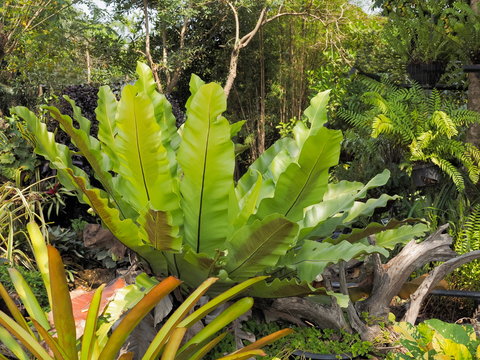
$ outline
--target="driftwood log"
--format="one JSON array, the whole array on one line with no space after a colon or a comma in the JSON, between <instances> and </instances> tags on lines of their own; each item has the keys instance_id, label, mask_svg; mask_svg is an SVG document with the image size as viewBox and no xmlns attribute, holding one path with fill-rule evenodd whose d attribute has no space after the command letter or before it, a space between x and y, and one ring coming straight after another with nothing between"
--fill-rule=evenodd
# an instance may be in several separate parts
<instances>
[{"instance_id":1,"label":"driftwood log","mask_svg":"<svg viewBox=\"0 0 480 360\"><path fill-rule=\"evenodd\" d=\"M343 329L349 331L354 330L359 333L364 340L371 340L379 334L380 328L375 325L368 325L357 315L362 312L367 312L371 318L379 321L386 320L389 312L392 299L399 293L402 287L414 271L433 261L445 261L429 274L418 288L411 296L411 304L403 320L414 323L418 315L422 302L431 290L448 274L456 268L475 259L480 258L480 251L475 251L459 256L451 249L452 239L446 232L448 224L440 227L422 242L410 241L399 253L385 264L381 262L380 256L376 254L370 256L373 262L373 285L370 295L366 300L356 302L354 306L352 302L347 309L341 309L334 301L332 305L320 305L303 298L286 298L274 300L271 310L276 312L276 316L282 317L282 313L286 315L283 319L288 321L287 317L299 320L307 320L322 328ZM343 294L348 293L345 271L345 263L341 262L338 266L339 271L340 289ZM374 243L374 238L370 238L371 242Z\"/></svg>"},{"instance_id":2,"label":"driftwood log","mask_svg":"<svg viewBox=\"0 0 480 360\"><path fill-rule=\"evenodd\" d=\"M435 268L425 279L415 292L410 296L411 300L409 308L404 316L403 320L414 324L418 316L422 303L426 297L439 281L440 281L451 272L462 265L474 260L480 258L480 250L476 250L456 257L449 260Z\"/></svg>"},{"instance_id":3,"label":"driftwood log","mask_svg":"<svg viewBox=\"0 0 480 360\"><path fill-rule=\"evenodd\" d=\"M389 306L393 298L397 295L404 284L414 271L433 261L446 261L455 257L456 253L451 249L452 239L445 231L448 227L448 224L442 226L422 242L418 243L414 240L410 241L397 255L385 264L382 264L378 255L373 255L374 263L374 272L373 287L370 295L365 301L357 302L356 307L359 312L368 312L372 318L376 318L386 319L390 310Z\"/></svg>"}]
</instances>

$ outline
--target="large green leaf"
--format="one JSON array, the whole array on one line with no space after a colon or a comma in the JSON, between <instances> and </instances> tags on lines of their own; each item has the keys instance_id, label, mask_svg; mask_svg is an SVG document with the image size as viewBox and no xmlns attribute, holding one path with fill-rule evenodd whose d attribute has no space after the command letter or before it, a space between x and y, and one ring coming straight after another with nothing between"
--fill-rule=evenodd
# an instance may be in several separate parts
<instances>
[{"instance_id":1,"label":"large green leaf","mask_svg":"<svg viewBox=\"0 0 480 360\"><path fill-rule=\"evenodd\" d=\"M298 154L298 149L294 140L288 137L286 137L277 141L258 157L250 167L246 173L241 177L237 184L236 189L237 197L240 199L253 187L257 180L257 172L261 174L264 179L273 179L277 180L279 175L273 175L276 174L281 174L288 166L294 157L293 157L292 153Z\"/></svg>"},{"instance_id":2,"label":"large green leaf","mask_svg":"<svg viewBox=\"0 0 480 360\"><path fill-rule=\"evenodd\" d=\"M362 243L358 243L352 244L346 241L334 245L329 243L305 240L301 248L288 254L286 259L283 259L283 263L296 268L299 278L305 281L313 281L318 275L323 273L324 269L329 265L342 261L348 261L359 256L364 254L377 253L388 256L388 252L383 247L366 245Z\"/></svg>"},{"instance_id":3,"label":"large green leaf","mask_svg":"<svg viewBox=\"0 0 480 360\"><path fill-rule=\"evenodd\" d=\"M374 198L370 199L365 202L355 202L352 207L348 213L348 216L344 219L344 223L350 223L356 220L361 216L370 216L376 208L382 207L386 206L387 202L391 200L395 200L399 198L399 195L391 196L386 194L382 194L378 199Z\"/></svg>"},{"instance_id":4,"label":"large green leaf","mask_svg":"<svg viewBox=\"0 0 480 360\"><path fill-rule=\"evenodd\" d=\"M214 275L218 271L217 262L215 258L204 253L197 253L188 246L185 246L182 251L182 254L173 256L175 256L174 262L178 271L177 276L183 280L188 286L195 287L207 278ZM191 271L191 269L195 269L195 271Z\"/></svg>"},{"instance_id":5,"label":"large green leaf","mask_svg":"<svg viewBox=\"0 0 480 360\"><path fill-rule=\"evenodd\" d=\"M84 201L88 203L99 217L100 217L105 225L115 236L119 240L126 246L133 250L146 259L155 271L165 268L163 257L159 256L158 252L154 251L152 246L148 246L143 243L140 238L138 226L130 219L120 219L118 210L109 206L109 202L105 195L101 190L97 189L88 188L85 178L75 176L70 168L65 170L77 185L84 195Z\"/></svg>"},{"instance_id":6,"label":"large green leaf","mask_svg":"<svg viewBox=\"0 0 480 360\"><path fill-rule=\"evenodd\" d=\"M138 79L135 85L139 92L145 93L151 100L154 108L155 118L161 129L162 133L161 137L164 146L167 150L172 168L176 170L176 164L174 159L176 150L177 150L180 143L180 138L177 132L175 115L174 117L171 105L166 97L157 91L157 86L150 69L145 63L137 62L136 72L138 76Z\"/></svg>"},{"instance_id":7,"label":"large green leaf","mask_svg":"<svg viewBox=\"0 0 480 360\"><path fill-rule=\"evenodd\" d=\"M279 213L294 221L298 221L303 218L303 214L304 208L321 201L327 188L328 180L328 171L330 167L337 164L340 152L340 144L342 136L340 131L332 130L325 128L321 128L306 140L299 156L298 163L291 163L286 170L279 178L276 185L274 197L263 199L259 206L257 213L257 217L262 218L272 213Z\"/></svg>"},{"instance_id":8,"label":"large green leaf","mask_svg":"<svg viewBox=\"0 0 480 360\"><path fill-rule=\"evenodd\" d=\"M92 167L94 175L101 183L106 191L114 201L117 207L121 210L125 207L122 203L119 193L114 189L110 172L111 168L110 160L102 150L100 142L89 134L90 130L90 121L81 115L81 111L69 97L64 98L70 103L73 109L75 119L80 125L79 129L74 127L72 119L67 115L62 115L58 109L54 107L45 107L49 112L51 116L59 122L62 128L70 137L73 143L79 149L80 154L84 156ZM55 159L50 161L57 161Z\"/></svg>"},{"instance_id":9,"label":"large green leaf","mask_svg":"<svg viewBox=\"0 0 480 360\"><path fill-rule=\"evenodd\" d=\"M266 280L253 285L246 293L250 296L261 298L277 298L297 296L305 296L316 293L324 294L326 289L319 289L312 287L311 282L301 281L294 279L284 279L274 278L270 283Z\"/></svg>"},{"instance_id":10,"label":"large green leaf","mask_svg":"<svg viewBox=\"0 0 480 360\"><path fill-rule=\"evenodd\" d=\"M269 268L275 266L278 261L288 250L293 244L298 232L298 225L277 214L272 214L264 219L256 221L239 229L227 242L227 255L225 259L225 267L231 278L243 280L263 272Z\"/></svg>"},{"instance_id":11,"label":"large green leaf","mask_svg":"<svg viewBox=\"0 0 480 360\"><path fill-rule=\"evenodd\" d=\"M310 133L313 134L322 128L327 121L327 107L329 100L330 89L325 91L320 92L314 97L310 100L310 105L304 112L305 116L308 118L311 125L310 128Z\"/></svg>"},{"instance_id":12,"label":"large green leaf","mask_svg":"<svg viewBox=\"0 0 480 360\"><path fill-rule=\"evenodd\" d=\"M123 182L122 194L129 203L139 212L143 212L149 202L155 210L170 210L178 208L178 199L175 193L175 186L165 148L162 144L162 133L158 124L155 119L154 109L151 101L145 93L137 93L137 88L131 85L127 85L122 92L122 97L118 105L117 122L118 131L117 139L119 162L118 173L122 176Z\"/></svg>"},{"instance_id":13,"label":"large green leaf","mask_svg":"<svg viewBox=\"0 0 480 360\"><path fill-rule=\"evenodd\" d=\"M386 206L388 201L397 199L399 197L383 194L377 199L370 199L366 202L354 201L355 197L351 197L347 195L342 196L338 199L338 203L330 200L313 207L309 208L306 212L301 233L301 237L316 238L320 238L330 236L332 232L337 228L343 228L353 223L358 220L360 216L369 216L373 213L375 209ZM336 205L345 205L342 209L336 208ZM351 234L347 234L346 237L350 237ZM344 238L339 238L337 242ZM337 213L333 211L338 210Z\"/></svg>"},{"instance_id":14,"label":"large green leaf","mask_svg":"<svg viewBox=\"0 0 480 360\"><path fill-rule=\"evenodd\" d=\"M429 232L429 227L425 224L420 223L413 226L409 225L404 225L398 228L394 229L387 230L376 234L376 245L381 246L387 249L392 249L398 244L405 244L411 240L415 238L424 236L426 232Z\"/></svg>"},{"instance_id":15,"label":"large green leaf","mask_svg":"<svg viewBox=\"0 0 480 360\"><path fill-rule=\"evenodd\" d=\"M408 218L400 221L395 219L391 219L386 225L375 222L371 222L364 228L355 228L349 233L340 235L336 239L330 238L325 239L324 242L328 242L333 244L337 244L345 240L351 243L354 243L362 240L366 238L370 235L379 234L385 231L395 229L405 224L417 223L423 220L412 218ZM394 232L388 234L384 240L382 240L385 244L392 243L397 239L397 234ZM420 227L413 229L413 226L410 231L412 232L411 238L418 236L419 232L422 231ZM402 234L403 230L398 236L398 240L404 238L405 233ZM404 240L398 241L400 242Z\"/></svg>"},{"instance_id":16,"label":"large green leaf","mask_svg":"<svg viewBox=\"0 0 480 360\"><path fill-rule=\"evenodd\" d=\"M178 252L181 248L182 244L178 226L172 226L173 220L168 212L154 210L150 208L145 213L140 215L137 222L142 226L140 229L140 233L145 241L151 244L156 250L170 251L174 251Z\"/></svg>"},{"instance_id":17,"label":"large green leaf","mask_svg":"<svg viewBox=\"0 0 480 360\"><path fill-rule=\"evenodd\" d=\"M43 156L52 163L54 162L61 163L63 168L58 168L53 164L50 165L58 170L57 176L64 187L70 190L76 190L78 189L76 185L71 179L69 175L65 172L64 168L67 168L73 169L75 175L88 178L85 172L72 164L72 154L68 147L62 144L56 144L54 134L48 131L46 126L35 114L24 107L14 107L10 111L26 121L27 129L35 136L35 152L38 154Z\"/></svg>"},{"instance_id":18,"label":"large green leaf","mask_svg":"<svg viewBox=\"0 0 480 360\"><path fill-rule=\"evenodd\" d=\"M233 228L239 228L245 224L249 218L255 211L259 201L260 197L260 193L262 188L263 180L261 175L257 170L253 170L257 177L255 184L251 188L242 198L238 199L238 203L239 211L237 212L232 220ZM235 195L232 195L232 197L237 204L237 199ZM230 206L231 209L234 206Z\"/></svg>"},{"instance_id":19,"label":"large green leaf","mask_svg":"<svg viewBox=\"0 0 480 360\"><path fill-rule=\"evenodd\" d=\"M187 108L187 120L185 124L182 141L178 153L178 161L183 172L183 177L180 187L182 198L182 208L184 212L184 234L186 243L196 251L210 253L222 247L228 231L228 218L229 196L233 187L234 157L234 147L230 137L230 126L227 120L219 115L226 109L226 100L222 88L217 84L212 83L200 87L193 97Z\"/></svg>"},{"instance_id":20,"label":"large green leaf","mask_svg":"<svg viewBox=\"0 0 480 360\"><path fill-rule=\"evenodd\" d=\"M98 138L102 145L101 146L102 150L109 158L113 168L117 168L118 159L116 151L115 137L118 131L116 127L116 116L118 103L114 94L108 86L100 86L98 94L98 104L95 110L96 118L98 121Z\"/></svg>"}]
</instances>

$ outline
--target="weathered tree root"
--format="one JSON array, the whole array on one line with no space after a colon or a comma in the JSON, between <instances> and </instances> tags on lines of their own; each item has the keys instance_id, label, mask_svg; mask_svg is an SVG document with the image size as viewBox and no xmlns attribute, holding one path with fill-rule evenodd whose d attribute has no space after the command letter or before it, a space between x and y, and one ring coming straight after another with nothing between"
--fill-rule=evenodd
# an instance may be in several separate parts
<instances>
[{"instance_id":1,"label":"weathered tree root","mask_svg":"<svg viewBox=\"0 0 480 360\"><path fill-rule=\"evenodd\" d=\"M441 280L447 275L458 267L476 259L480 258L480 250L476 250L456 257L449 260L435 268L425 279L415 292L410 296L411 300L410 305L402 320L414 324L418 316L422 304L425 298L436 285Z\"/></svg>"},{"instance_id":2,"label":"weathered tree root","mask_svg":"<svg viewBox=\"0 0 480 360\"><path fill-rule=\"evenodd\" d=\"M414 240L410 241L401 251L400 253L385 264L382 264L378 255L373 255L374 261L374 275L372 292L369 298L356 304L356 309L360 312L368 312L371 317L386 319L390 310L389 306L393 298L397 295L404 284L412 273L426 264L433 261L445 261L455 257L456 253L451 249L452 239L445 231L448 227L446 223L422 242L418 243Z\"/></svg>"}]
</instances>

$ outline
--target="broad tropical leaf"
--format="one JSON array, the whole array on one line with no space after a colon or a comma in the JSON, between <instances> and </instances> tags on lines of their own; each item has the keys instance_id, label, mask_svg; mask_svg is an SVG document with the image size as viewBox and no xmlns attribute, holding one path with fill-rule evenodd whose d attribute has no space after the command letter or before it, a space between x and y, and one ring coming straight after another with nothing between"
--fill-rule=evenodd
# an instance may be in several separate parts
<instances>
[{"instance_id":1,"label":"broad tropical leaf","mask_svg":"<svg viewBox=\"0 0 480 360\"><path fill-rule=\"evenodd\" d=\"M363 254L378 253L388 257L388 252L383 247L367 245L360 243L351 244L347 240L335 245L328 243L306 240L303 244L300 250L291 253L288 258L283 260L291 266L295 267L301 280L308 281L313 281L318 275L323 273L324 269L329 265L342 261L348 261Z\"/></svg>"},{"instance_id":2,"label":"broad tropical leaf","mask_svg":"<svg viewBox=\"0 0 480 360\"><path fill-rule=\"evenodd\" d=\"M98 138L101 143L101 148L108 156L113 168L117 168L118 160L116 150L115 138L118 131L116 127L116 116L118 103L111 89L107 86L102 86L99 88L98 99L98 105L95 111L96 117L98 121Z\"/></svg>"},{"instance_id":3,"label":"broad tropical leaf","mask_svg":"<svg viewBox=\"0 0 480 360\"><path fill-rule=\"evenodd\" d=\"M338 163L340 151L340 144L342 137L339 131L332 130L325 128L321 128L307 139L304 144L298 159L298 163L291 163L283 174L280 176L276 185L274 197L263 199L259 206L256 216L261 219L272 213L279 213L285 216L292 221L298 221L302 219L304 209L309 206L321 201L327 188L328 180L328 171L330 167Z\"/></svg>"},{"instance_id":4,"label":"broad tropical leaf","mask_svg":"<svg viewBox=\"0 0 480 360\"><path fill-rule=\"evenodd\" d=\"M160 127L156 121L153 105L147 95L143 93L138 93L135 86L127 85L122 92L122 97L118 105L117 126L118 130L117 139L117 148L119 160L119 166L117 170L123 181L122 196L139 212L143 212L149 203L153 208L159 210L170 210L176 206L171 203L175 201L174 186L166 150L162 143L162 135Z\"/></svg>"},{"instance_id":5,"label":"broad tropical leaf","mask_svg":"<svg viewBox=\"0 0 480 360\"><path fill-rule=\"evenodd\" d=\"M293 244L298 231L298 225L277 214L272 214L264 219L256 221L239 229L227 242L227 255L225 259L226 269L229 275L237 279L246 279L260 273L265 269L275 266L278 261L289 249Z\"/></svg>"},{"instance_id":6,"label":"broad tropical leaf","mask_svg":"<svg viewBox=\"0 0 480 360\"><path fill-rule=\"evenodd\" d=\"M228 210L229 198L233 184L234 158L234 148L230 136L230 126L227 120L220 115L226 108L226 101L222 88L216 84L208 84L200 87L193 97L187 108L187 118L178 155L178 161L184 174L180 187L182 198L182 208L184 212L184 220L185 242L197 252L205 252L209 253L221 248L228 232Z\"/></svg>"}]
</instances>

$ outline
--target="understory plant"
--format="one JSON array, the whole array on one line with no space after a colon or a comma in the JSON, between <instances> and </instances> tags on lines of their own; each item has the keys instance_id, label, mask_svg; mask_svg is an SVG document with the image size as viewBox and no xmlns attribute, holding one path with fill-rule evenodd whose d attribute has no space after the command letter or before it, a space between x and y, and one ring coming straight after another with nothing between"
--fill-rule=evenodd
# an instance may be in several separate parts
<instances>
[{"instance_id":1,"label":"understory plant","mask_svg":"<svg viewBox=\"0 0 480 360\"><path fill-rule=\"evenodd\" d=\"M472 209L461 228L456 237L454 245L454 250L459 254L464 254L471 251L480 250L480 205L476 204ZM456 269L452 275L455 286L463 289L474 290L479 290L480 286L480 264L479 260L474 260Z\"/></svg>"},{"instance_id":2,"label":"understory plant","mask_svg":"<svg viewBox=\"0 0 480 360\"><path fill-rule=\"evenodd\" d=\"M429 319L415 326L409 323L403 322L394 326L394 330L400 335L399 342L406 349L402 352L391 353L387 359L450 359L469 360L478 359L480 355L480 341L477 337L474 328L470 325L462 325L446 323L436 319Z\"/></svg>"},{"instance_id":3,"label":"understory plant","mask_svg":"<svg viewBox=\"0 0 480 360\"><path fill-rule=\"evenodd\" d=\"M448 2L444 0L428 1L418 6L405 6L399 7L396 11L389 14L389 20L382 34L398 55L400 55L406 62L415 63L425 63L427 64L438 63L446 64L452 56L453 44L448 32L447 33L448 25L444 12Z\"/></svg>"},{"instance_id":4,"label":"understory plant","mask_svg":"<svg viewBox=\"0 0 480 360\"><path fill-rule=\"evenodd\" d=\"M133 85L126 85L118 102L109 87L101 87L96 113L99 124L98 139L90 135L90 121L83 117L79 108L67 97L73 108L73 119L60 113L55 107L42 107L47 114L57 120L79 150L75 153L55 141L42 120L26 108L16 107L11 110L26 121L28 129L36 139L35 151L49 160L64 188L76 191L79 199L89 205L118 239L145 259L156 274L177 276L193 289L210 276L220 277L215 289L259 275L275 275L270 281L255 284L249 291L256 296L271 297L302 295L317 291L309 284L330 264L376 252L387 256L387 249L421 235L427 230L422 223L414 226L394 220L385 225L373 223L364 228L358 228L334 239L334 231L353 227L358 221L397 197L383 194L379 197L366 200L368 190L385 184L390 176L388 171L381 172L366 184L344 181L329 184L329 169L338 163L342 136L340 131L326 128L328 92L318 94L305 111L306 124L298 122L293 130L293 136L280 139L261 155L238 180L234 180L235 158L233 138L244 123L231 124L221 115L226 109L226 100L222 87L214 83L206 84L198 77L192 76L190 84L191 95L186 104L186 123L177 130L170 105L165 96L158 93L150 69L140 62L137 67L138 81ZM100 186L95 187L85 172L72 163L72 155L81 155L88 161ZM368 244L366 236L378 232L377 245Z\"/></svg>"},{"instance_id":5,"label":"understory plant","mask_svg":"<svg viewBox=\"0 0 480 360\"><path fill-rule=\"evenodd\" d=\"M6 181L15 182L17 186L21 186L21 183L29 176L31 177L38 163L36 156L32 151L32 148L22 135L23 127L12 118L0 117L0 181L4 182Z\"/></svg>"},{"instance_id":6,"label":"understory plant","mask_svg":"<svg viewBox=\"0 0 480 360\"><path fill-rule=\"evenodd\" d=\"M140 322L155 306L163 298L180 285L181 281L173 277L169 277L153 286L139 298L119 321L113 330L112 327L120 315L113 319L107 316L109 308L103 304L102 295L105 285L100 286L95 292L89 306L82 334L78 333L64 267L60 254L55 248L45 243L38 226L34 223L29 223L28 228L30 236L35 244L35 254L47 290L53 321L49 321L47 315L40 307L29 286L19 272L13 268L9 270L11 279L29 317L25 318L2 284L0 282L0 295L9 310L10 316L0 310L0 340L19 360L26 360L30 358L27 351L37 359L46 360L61 359L114 360L130 334ZM187 297L181 305L170 315L151 342L144 354L136 354L144 360L156 359L160 356L164 359L200 359L213 348L227 333L216 335L219 331L250 309L253 304L252 298L241 298L224 310L190 339L182 343L186 331L219 306L234 297L262 278L254 278L241 283L219 295L195 310L194 307L212 284L219 279L209 278ZM264 346L292 332L289 328L271 334L224 357L230 360L244 359L264 354L260 349ZM123 353L119 359L133 359L133 353ZM129 297L122 296L121 301ZM0 358L6 359L1 353Z\"/></svg>"},{"instance_id":7,"label":"understory plant","mask_svg":"<svg viewBox=\"0 0 480 360\"><path fill-rule=\"evenodd\" d=\"M472 182L477 183L479 179L480 169L480 152L477 147L464 141L465 130L469 125L480 122L480 114L460 107L456 104L445 100L437 90L432 90L429 95L419 85L414 85L410 88L399 88L388 82L379 82L369 79L363 79L362 82L367 90L362 96L363 108L356 106L341 111L340 116L355 128L366 131L373 138L383 137L389 140L403 156L401 166L410 172L415 164L430 162L439 167L453 182L459 190L464 189L465 183L462 166Z\"/></svg>"},{"instance_id":8,"label":"understory plant","mask_svg":"<svg viewBox=\"0 0 480 360\"><path fill-rule=\"evenodd\" d=\"M358 333L351 334L343 330L323 329L307 326L301 327L297 326L293 326L294 333L275 342L264 349L271 359L277 358L284 359L288 358L297 350L318 354L328 354L349 356L353 358L358 357L366 357L374 352L374 345L368 341L362 341ZM274 322L266 323L250 320L243 325L243 329L258 336L264 335L281 330L281 326ZM230 348L234 347L233 340Z\"/></svg>"}]
</instances>

